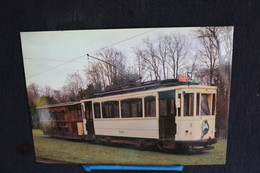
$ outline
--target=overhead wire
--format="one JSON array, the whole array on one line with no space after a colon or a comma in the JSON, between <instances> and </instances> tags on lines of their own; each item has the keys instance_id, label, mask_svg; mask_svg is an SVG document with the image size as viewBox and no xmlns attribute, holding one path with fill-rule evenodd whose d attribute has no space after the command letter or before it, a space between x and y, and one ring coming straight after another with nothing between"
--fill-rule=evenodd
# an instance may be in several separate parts
<instances>
[{"instance_id":1,"label":"overhead wire","mask_svg":"<svg viewBox=\"0 0 260 173\"><path fill-rule=\"evenodd\" d=\"M82 55L78 57L71 60L67 61L63 63L53 67L46 70L38 73L34 75L26 77L26 79L34 77L46 72L50 71L56 68L66 64L74 61L84 56L86 56L86 54L85 54L83 55Z\"/></svg>"},{"instance_id":2,"label":"overhead wire","mask_svg":"<svg viewBox=\"0 0 260 173\"><path fill-rule=\"evenodd\" d=\"M65 62L56 66L50 68L44 71L37 73L37 74L26 77L26 79L27 79L37 76L41 74L52 70L59 67L71 62L72 62L78 59L87 55L87 56L91 56L88 54L91 54L103 49L105 49L114 45L119 44L123 42L127 41L140 36L146 34L155 30L159 28L154 28L154 29L147 31L137 35L131 37L120 41L109 45L98 49L85 54L78 57ZM28 59L32 59L30 58L25 58Z\"/></svg>"}]
</instances>

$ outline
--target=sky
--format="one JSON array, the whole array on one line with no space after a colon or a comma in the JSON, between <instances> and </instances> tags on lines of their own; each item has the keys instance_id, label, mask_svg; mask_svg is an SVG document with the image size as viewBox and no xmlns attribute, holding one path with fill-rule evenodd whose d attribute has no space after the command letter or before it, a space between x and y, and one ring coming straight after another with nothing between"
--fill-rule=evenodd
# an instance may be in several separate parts
<instances>
[{"instance_id":1,"label":"sky","mask_svg":"<svg viewBox=\"0 0 260 173\"><path fill-rule=\"evenodd\" d=\"M113 47L123 52L126 55L128 64L134 64L135 56L133 50L142 44L143 39L148 37L152 39L156 37L160 34L169 34L177 32L191 37L190 38L195 36L191 32L197 28L191 27L185 28L160 28L126 29L93 30L56 31L32 32L20 32L25 73L26 83L27 86L34 83L41 87L48 86L55 90L59 89L65 84L67 75L72 73L77 72L83 77L87 84L87 80L85 76L84 68L88 67L89 62L96 62L93 58L87 58L86 53L95 56L98 51L105 47Z\"/></svg>"}]
</instances>

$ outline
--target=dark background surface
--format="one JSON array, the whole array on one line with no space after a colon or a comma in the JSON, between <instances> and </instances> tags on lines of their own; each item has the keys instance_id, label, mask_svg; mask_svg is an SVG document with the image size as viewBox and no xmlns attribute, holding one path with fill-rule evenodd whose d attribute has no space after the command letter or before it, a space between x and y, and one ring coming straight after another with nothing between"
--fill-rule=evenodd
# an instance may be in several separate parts
<instances>
[{"instance_id":1,"label":"dark background surface","mask_svg":"<svg viewBox=\"0 0 260 173\"><path fill-rule=\"evenodd\" d=\"M234 37L230 108L227 157L227 165L195 166L185 166L183 172L199 173L206 172L260 172L260 135L259 131L260 121L260 83L259 79L260 65L260 36L259 32L260 16L260 2L255 0L245 1L240 0L226 1L207 1L197 0L159 1L149 0L132 1L128 0L122 1L96 1L92 0L82 1L56 1L47 0L43 1L0 1L0 20L0 55L1 59L0 68L1 84L0 101L0 172L71 172L84 172L80 165L57 165L36 163L35 159L30 125L21 47L20 38L20 31L41 31L62 30L120 28L159 27L212 26L234 26ZM96 172L121 172L119 171L92 171ZM150 171L138 171L142 172L152 172Z\"/></svg>"}]
</instances>

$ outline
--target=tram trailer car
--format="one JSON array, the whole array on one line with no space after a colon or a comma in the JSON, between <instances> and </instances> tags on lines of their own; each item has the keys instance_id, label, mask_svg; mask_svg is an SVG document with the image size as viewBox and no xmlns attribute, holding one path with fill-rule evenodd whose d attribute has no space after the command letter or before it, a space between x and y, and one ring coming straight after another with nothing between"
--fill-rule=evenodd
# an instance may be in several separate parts
<instances>
[{"instance_id":1,"label":"tram trailer car","mask_svg":"<svg viewBox=\"0 0 260 173\"><path fill-rule=\"evenodd\" d=\"M80 102L71 102L69 103L65 103L49 105L45 105L43 106L37 107L37 110L40 121L41 128L44 134L55 137L74 139L78 139L82 138L83 134L83 122L82 117L81 106Z\"/></svg>"},{"instance_id":2,"label":"tram trailer car","mask_svg":"<svg viewBox=\"0 0 260 173\"><path fill-rule=\"evenodd\" d=\"M207 148L216 142L215 133L216 107L216 103L217 87L213 86L205 86L183 83L176 80L165 80L161 81L146 82L138 85L127 87L116 90L99 93L95 94L92 98L81 101L82 120L83 132L78 133L78 137L99 142L104 142L108 144L116 142L123 143L131 143L136 145L137 147L142 148L147 145L157 145L159 149L167 148L172 149L179 147L187 148L196 147L202 147Z\"/></svg>"}]
</instances>

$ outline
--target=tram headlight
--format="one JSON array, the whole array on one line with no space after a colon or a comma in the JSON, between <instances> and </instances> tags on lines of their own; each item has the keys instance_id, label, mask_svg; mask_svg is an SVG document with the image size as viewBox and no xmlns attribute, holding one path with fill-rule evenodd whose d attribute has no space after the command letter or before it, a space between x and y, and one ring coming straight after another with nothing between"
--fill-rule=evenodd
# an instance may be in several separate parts
<instances>
[{"instance_id":1,"label":"tram headlight","mask_svg":"<svg viewBox=\"0 0 260 173\"><path fill-rule=\"evenodd\" d=\"M207 134L209 130L209 125L206 119L204 122L203 120L202 129L202 134L203 136Z\"/></svg>"}]
</instances>

